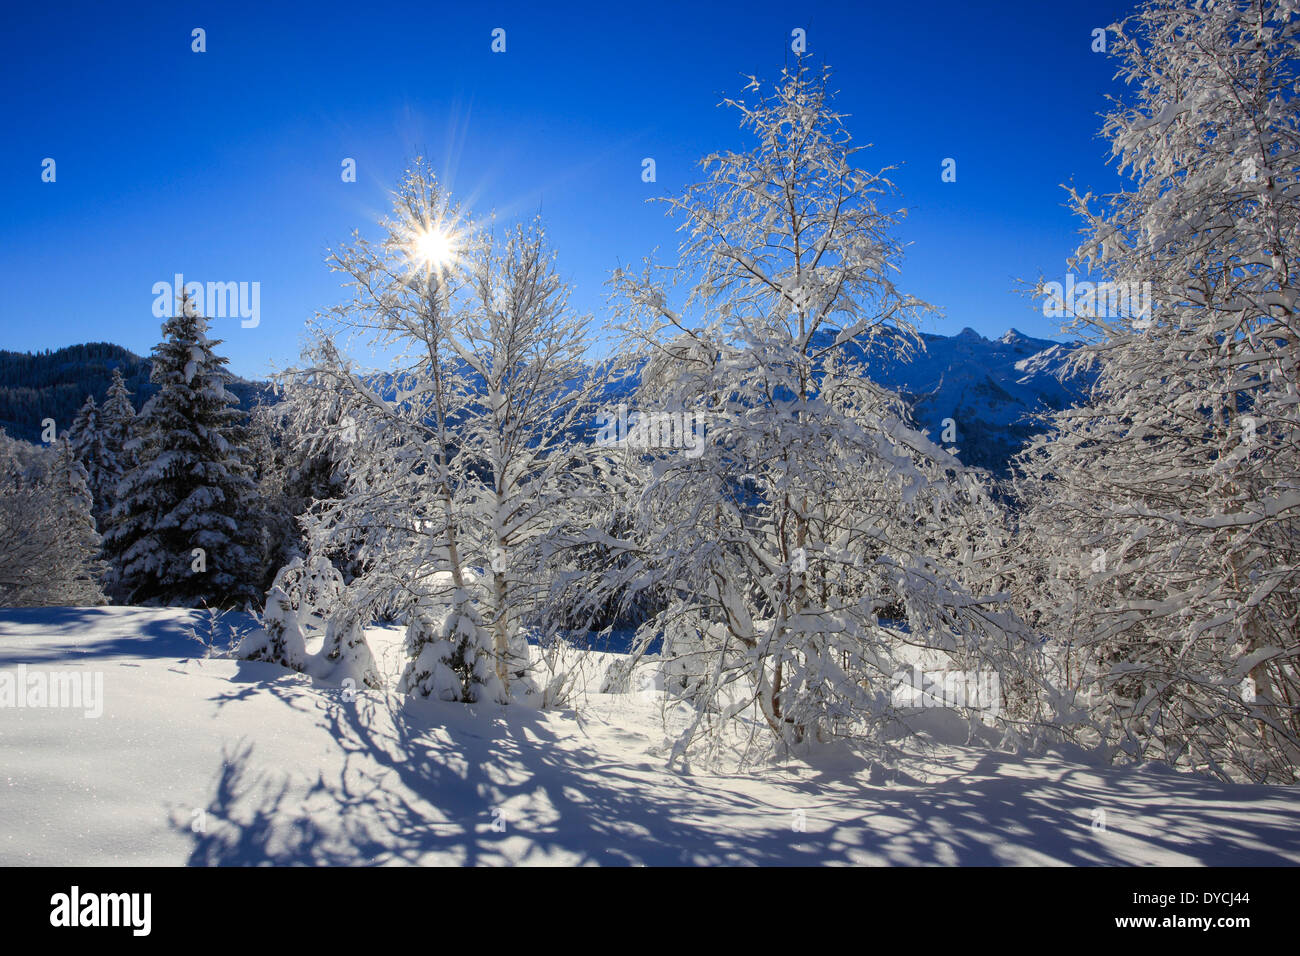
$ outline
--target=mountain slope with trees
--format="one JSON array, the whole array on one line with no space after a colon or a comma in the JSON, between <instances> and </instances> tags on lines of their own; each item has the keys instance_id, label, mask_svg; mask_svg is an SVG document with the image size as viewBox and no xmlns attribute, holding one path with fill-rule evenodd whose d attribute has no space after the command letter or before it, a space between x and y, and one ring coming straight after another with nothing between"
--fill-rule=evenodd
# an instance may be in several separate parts
<instances>
[{"instance_id":1,"label":"mountain slope with trees","mask_svg":"<svg viewBox=\"0 0 1300 956\"><path fill-rule=\"evenodd\" d=\"M60 433L69 428L88 395L101 400L111 385L113 370L119 370L126 384L133 407L140 408L159 390L150 382L151 360L116 344L96 342L34 353L0 350L0 424L11 437L39 442L43 419L53 418ZM236 376L227 388L238 398L240 409L248 410L268 391L265 383L248 381Z\"/></svg>"}]
</instances>

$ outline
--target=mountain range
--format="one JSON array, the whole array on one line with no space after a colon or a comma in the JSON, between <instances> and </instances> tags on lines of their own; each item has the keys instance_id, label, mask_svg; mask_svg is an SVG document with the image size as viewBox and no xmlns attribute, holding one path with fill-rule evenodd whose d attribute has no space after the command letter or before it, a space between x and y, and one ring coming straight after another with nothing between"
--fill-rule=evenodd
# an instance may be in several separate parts
<instances>
[{"instance_id":1,"label":"mountain range","mask_svg":"<svg viewBox=\"0 0 1300 956\"><path fill-rule=\"evenodd\" d=\"M952 337L921 333L924 349L905 359L864 359L871 378L910 399L917 424L936 442L943 440L946 419L953 419L955 442L945 447L954 448L963 462L1004 476L1010 459L1029 437L1043 429L1031 416L1045 411L1062 409L1083 400L1091 383L1090 377L1067 375L1066 363L1076 345L1031 337L1012 328L996 339L985 338L968 327Z\"/></svg>"},{"instance_id":2,"label":"mountain range","mask_svg":"<svg viewBox=\"0 0 1300 956\"><path fill-rule=\"evenodd\" d=\"M954 336L921 333L922 350L860 357L872 378L911 400L917 424L935 441L943 441L947 419L951 419L956 441L948 443L965 463L1004 475L1012 455L1041 427L1030 418L1034 413L1063 408L1084 398L1089 381L1065 376L1065 364L1074 345L1030 337L1012 328L997 339L987 339L967 327ZM114 368L120 368L138 409L157 389L149 381L150 360L110 343L91 343L36 353L0 351L0 425L12 436L34 441L39 439L42 419L53 418L61 432L68 427L88 394L102 402ZM269 390L267 384L237 378L229 387L247 409Z\"/></svg>"}]
</instances>

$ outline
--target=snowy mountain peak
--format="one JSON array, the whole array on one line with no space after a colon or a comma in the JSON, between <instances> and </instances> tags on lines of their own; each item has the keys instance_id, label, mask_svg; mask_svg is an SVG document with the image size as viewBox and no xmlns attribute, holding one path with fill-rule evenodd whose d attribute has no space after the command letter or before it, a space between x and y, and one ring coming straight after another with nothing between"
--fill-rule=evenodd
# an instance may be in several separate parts
<instances>
[{"instance_id":1,"label":"snowy mountain peak","mask_svg":"<svg viewBox=\"0 0 1300 956\"><path fill-rule=\"evenodd\" d=\"M1005 475L1009 459L1040 426L1033 418L1036 413L1065 407L1083 398L1090 382L1066 377L1065 365L1075 345L1031 337L1013 328L996 339L988 339L968 327L951 336L923 333L924 350L906 359L868 361L870 377L912 400L915 420L934 440L943 434L947 420L954 422L962 462Z\"/></svg>"}]
</instances>

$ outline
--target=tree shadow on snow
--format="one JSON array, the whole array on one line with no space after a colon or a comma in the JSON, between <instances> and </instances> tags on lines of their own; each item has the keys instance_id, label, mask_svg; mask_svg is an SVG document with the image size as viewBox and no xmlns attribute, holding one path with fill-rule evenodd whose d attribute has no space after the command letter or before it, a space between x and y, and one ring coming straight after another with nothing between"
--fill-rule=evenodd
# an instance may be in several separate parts
<instances>
[{"instance_id":1,"label":"tree shadow on snow","mask_svg":"<svg viewBox=\"0 0 1300 956\"><path fill-rule=\"evenodd\" d=\"M227 750L212 789L206 833L195 834L190 865L306 865L558 863L616 865L848 864L971 865L1037 864L1106 865L1154 863L1157 855L1175 851L1188 863L1248 865L1286 862L1300 858L1300 807L1280 807L1281 788L1235 787L1188 775L1067 766L1058 761L988 752L966 771L934 784L854 773L840 763L805 765L799 778L776 781L746 774L667 775L652 762L610 762L589 743L557 738L554 722L529 709L413 701L367 692L348 702L339 688L260 683L257 690L312 718L333 740L310 782L262 762L249 740ZM1255 809L1248 829L1228 818L1266 800L1275 806ZM237 706L247 688L222 696L217 706Z\"/></svg>"},{"instance_id":2,"label":"tree shadow on snow","mask_svg":"<svg viewBox=\"0 0 1300 956\"><path fill-rule=\"evenodd\" d=\"M258 763L254 745L245 740L226 752L208 809L208 833L195 834L191 865L441 863L463 864L550 863L621 865L713 865L749 862L808 864L825 863L825 849L807 835L772 826L771 820L790 821L790 809L736 793L710 794L704 778L673 777L665 787L656 764L612 764L590 748L559 739L543 714L520 707L506 708L412 701L390 712L393 722L377 718L387 703L379 694L359 694L349 703L338 688L319 688L309 696L289 685L261 685L294 710L310 705L338 748L310 784ZM221 707L235 703L247 691L236 691L222 698ZM735 822L748 816L759 824L749 829Z\"/></svg>"},{"instance_id":3,"label":"tree shadow on snow","mask_svg":"<svg viewBox=\"0 0 1300 956\"><path fill-rule=\"evenodd\" d=\"M209 635L213 623L205 610L120 607L0 608L0 666L54 662L75 663L120 657L187 658L203 656L203 648L193 635L208 636L222 647L257 626L252 616L242 612L222 612L215 618L216 635ZM26 639L26 634L40 630L39 643ZM159 610L173 610L173 614L160 617Z\"/></svg>"}]
</instances>

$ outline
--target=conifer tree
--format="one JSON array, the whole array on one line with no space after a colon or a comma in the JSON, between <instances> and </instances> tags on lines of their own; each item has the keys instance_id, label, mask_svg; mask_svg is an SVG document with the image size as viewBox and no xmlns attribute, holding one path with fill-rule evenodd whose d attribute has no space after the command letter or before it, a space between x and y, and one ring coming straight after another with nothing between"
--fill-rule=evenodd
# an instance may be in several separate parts
<instances>
[{"instance_id":1,"label":"conifer tree","mask_svg":"<svg viewBox=\"0 0 1300 956\"><path fill-rule=\"evenodd\" d=\"M109 583L116 598L128 603L159 603L185 605L239 603L255 595L259 570L253 477L236 398L225 386L232 380L225 367L227 360L214 351L221 342L207 337L207 321L184 296L177 314L162 325L165 339L153 351L152 380L161 390L146 403L137 420L136 461L120 482L105 545L114 563Z\"/></svg>"},{"instance_id":2,"label":"conifer tree","mask_svg":"<svg viewBox=\"0 0 1300 956\"><path fill-rule=\"evenodd\" d=\"M102 532L106 515L120 473L114 475L105 441L101 411L93 396L87 396L86 401L78 412L69 431L68 438L72 452L85 469L87 486L92 498L92 512L97 528Z\"/></svg>"},{"instance_id":3,"label":"conifer tree","mask_svg":"<svg viewBox=\"0 0 1300 956\"><path fill-rule=\"evenodd\" d=\"M134 436L134 424L137 414L132 402L130 392L119 369L115 368L112 373L113 377L104 402L99 410L100 427L103 437L108 466L114 471L117 481L134 463L130 444Z\"/></svg>"}]
</instances>

